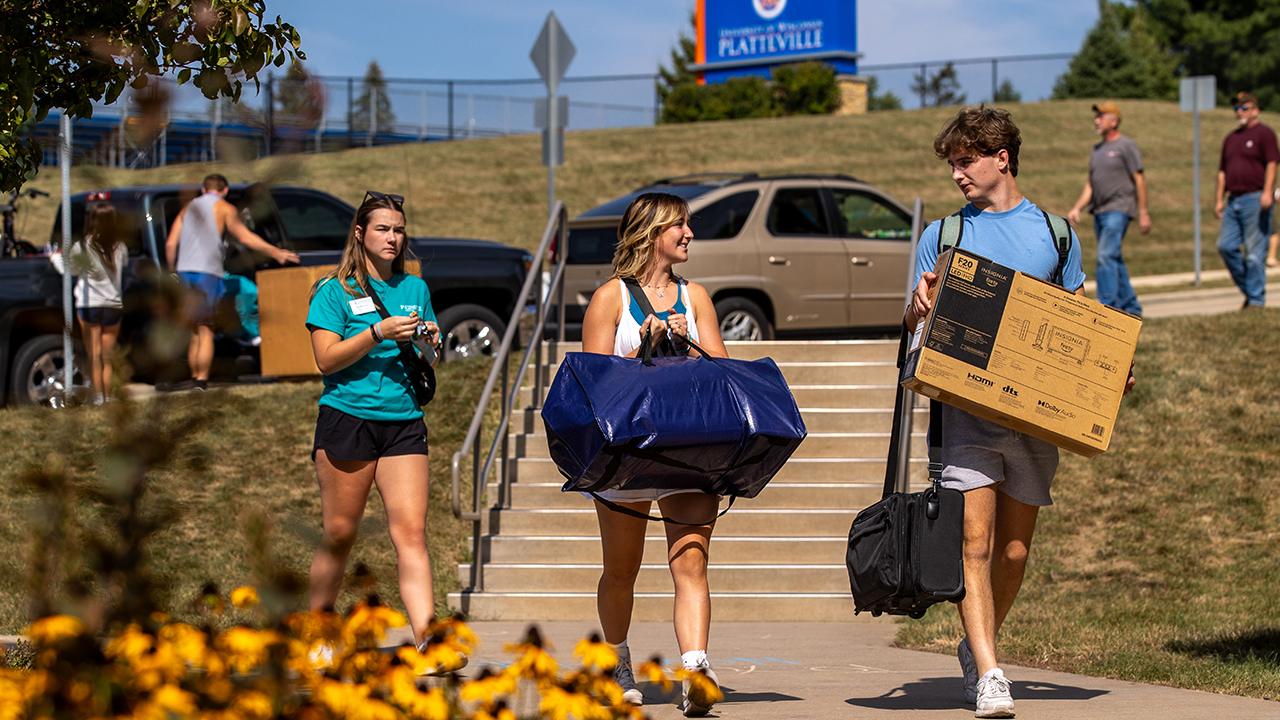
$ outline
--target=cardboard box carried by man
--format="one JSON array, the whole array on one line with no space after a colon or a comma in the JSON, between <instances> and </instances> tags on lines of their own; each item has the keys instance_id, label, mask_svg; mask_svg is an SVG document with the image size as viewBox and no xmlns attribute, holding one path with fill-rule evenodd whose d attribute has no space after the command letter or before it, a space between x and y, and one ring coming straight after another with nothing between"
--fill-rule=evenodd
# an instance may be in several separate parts
<instances>
[{"instance_id":1,"label":"cardboard box carried by man","mask_svg":"<svg viewBox=\"0 0 1280 720\"><path fill-rule=\"evenodd\" d=\"M1141 327L1141 319L957 248L941 254L933 271L940 277L933 290L932 309L917 326L903 370L902 386L1009 428L1043 440L1086 457L1093 457L1108 448Z\"/></svg>"}]
</instances>

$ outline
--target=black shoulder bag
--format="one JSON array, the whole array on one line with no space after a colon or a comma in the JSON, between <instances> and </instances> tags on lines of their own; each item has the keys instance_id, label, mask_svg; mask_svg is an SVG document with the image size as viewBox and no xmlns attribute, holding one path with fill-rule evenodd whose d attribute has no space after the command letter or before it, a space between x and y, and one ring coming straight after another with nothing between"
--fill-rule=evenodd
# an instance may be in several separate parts
<instances>
[{"instance_id":1,"label":"black shoulder bag","mask_svg":"<svg viewBox=\"0 0 1280 720\"><path fill-rule=\"evenodd\" d=\"M424 406L430 403L434 396L436 388L436 381L434 369L417 354L411 343L404 341L397 341L400 359L405 369L415 400L419 406ZM373 302L377 310L383 319L391 317L381 300L369 287L363 287L364 292Z\"/></svg>"}]
</instances>

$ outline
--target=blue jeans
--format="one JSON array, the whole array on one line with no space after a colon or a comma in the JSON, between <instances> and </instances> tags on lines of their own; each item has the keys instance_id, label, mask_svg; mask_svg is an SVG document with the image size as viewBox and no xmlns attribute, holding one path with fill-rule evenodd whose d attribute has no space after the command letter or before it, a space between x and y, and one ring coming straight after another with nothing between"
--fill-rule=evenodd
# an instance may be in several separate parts
<instances>
[{"instance_id":1,"label":"blue jeans","mask_svg":"<svg viewBox=\"0 0 1280 720\"><path fill-rule=\"evenodd\" d=\"M1131 284L1129 275L1121 253L1121 243L1130 221L1129 217L1124 211L1103 212L1094 218L1095 233L1098 241L1096 269L1097 298L1099 302L1141 317L1142 307Z\"/></svg>"},{"instance_id":2,"label":"blue jeans","mask_svg":"<svg viewBox=\"0 0 1280 720\"><path fill-rule=\"evenodd\" d=\"M1261 211L1261 191L1229 197L1222 216L1221 231L1217 243L1218 250L1233 280L1246 296L1246 304L1260 306L1265 305L1265 259L1270 226L1270 211Z\"/></svg>"}]
</instances>

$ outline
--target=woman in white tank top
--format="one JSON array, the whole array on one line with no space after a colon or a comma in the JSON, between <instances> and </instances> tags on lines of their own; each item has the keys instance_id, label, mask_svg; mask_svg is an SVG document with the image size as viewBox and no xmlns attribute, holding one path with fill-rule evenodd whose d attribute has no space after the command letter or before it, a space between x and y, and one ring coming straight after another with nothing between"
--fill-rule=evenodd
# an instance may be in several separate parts
<instances>
[{"instance_id":1,"label":"woman in white tank top","mask_svg":"<svg viewBox=\"0 0 1280 720\"><path fill-rule=\"evenodd\" d=\"M727 357L711 299L703 287L674 275L672 266L687 261L692 233L688 226L689 211L684 199L664 193L646 193L636 198L624 214L619 229L619 243L614 257L615 277L596 290L586 312L583 327L583 350L636 358L645 334L651 330L653 345L669 342L678 350L697 356L682 340L690 337L712 356ZM597 501L596 508L603 548L603 571L598 588L598 612L606 640L617 648L620 659L613 676L624 689L624 699L639 705L643 699L635 684L626 640L632 615L635 581L641 565L647 521L612 511ZM667 556L675 588L674 621L676 636L685 669L702 672L715 681L706 657L710 618L710 595L706 575L709 542L715 522L699 526L666 524ZM604 498L646 514L655 500L664 516L684 522L700 522L716 515L720 497L696 491L615 490L599 493ZM704 715L715 700L686 681L682 710L687 716ZM633 301L622 278L636 278L655 312L646 318Z\"/></svg>"}]
</instances>

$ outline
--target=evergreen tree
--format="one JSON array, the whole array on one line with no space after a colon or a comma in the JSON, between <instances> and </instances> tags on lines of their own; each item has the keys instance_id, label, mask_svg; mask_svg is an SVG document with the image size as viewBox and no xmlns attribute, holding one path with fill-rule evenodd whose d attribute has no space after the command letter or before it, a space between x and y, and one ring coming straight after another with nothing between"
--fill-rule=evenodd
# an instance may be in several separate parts
<instances>
[{"instance_id":1,"label":"evergreen tree","mask_svg":"<svg viewBox=\"0 0 1280 720\"><path fill-rule=\"evenodd\" d=\"M1006 78L998 87L993 98L993 103L1020 103L1022 99L1021 93L1015 89L1010 79Z\"/></svg>"},{"instance_id":2,"label":"evergreen tree","mask_svg":"<svg viewBox=\"0 0 1280 720\"><path fill-rule=\"evenodd\" d=\"M660 123L691 122L700 119L700 90L695 73L689 70L689 66L696 63L696 40L682 32L675 47L671 51L671 70L661 65L658 70L659 78L656 84L657 95L662 108L659 119ZM690 13L690 23L696 27L696 15Z\"/></svg>"},{"instance_id":3,"label":"evergreen tree","mask_svg":"<svg viewBox=\"0 0 1280 720\"><path fill-rule=\"evenodd\" d=\"M842 99L834 67L818 61L807 61L777 67L772 70L775 100L782 115L807 115L830 114L839 109Z\"/></svg>"},{"instance_id":4,"label":"evergreen tree","mask_svg":"<svg viewBox=\"0 0 1280 720\"><path fill-rule=\"evenodd\" d=\"M943 68L927 77L922 73L913 75L912 91L922 98L922 106L929 107L939 107L965 104L967 94L958 92L960 87L955 69L952 63L948 62Z\"/></svg>"},{"instance_id":5,"label":"evergreen tree","mask_svg":"<svg viewBox=\"0 0 1280 720\"><path fill-rule=\"evenodd\" d=\"M286 124L301 128L311 129L317 127L324 110L324 89L322 84L310 75L299 60L291 64L287 75L278 83L274 93L274 99L277 124ZM379 115L381 126L381 111Z\"/></svg>"},{"instance_id":6,"label":"evergreen tree","mask_svg":"<svg viewBox=\"0 0 1280 720\"><path fill-rule=\"evenodd\" d=\"M364 77L359 96L354 100L353 117L353 131L360 133L370 132L371 119L376 121L376 125L373 129L374 133L391 128L395 124L396 120L387 91L386 83L381 69L376 61L371 61ZM376 108L376 117L371 117L371 108Z\"/></svg>"},{"instance_id":7,"label":"evergreen tree","mask_svg":"<svg viewBox=\"0 0 1280 720\"><path fill-rule=\"evenodd\" d=\"M883 94L879 93L879 85L877 77L871 76L868 81L867 90L867 108L869 112L874 112L888 110L898 110L902 109L902 101L892 91L888 91Z\"/></svg>"},{"instance_id":8,"label":"evergreen tree","mask_svg":"<svg viewBox=\"0 0 1280 720\"><path fill-rule=\"evenodd\" d=\"M1071 60L1067 71L1056 81L1053 94L1054 98L1133 98L1168 99L1176 98L1175 67L1173 59L1151 32L1148 14L1140 8L1109 0L1099 0L1099 20L1087 35L1080 50Z\"/></svg>"}]
</instances>

